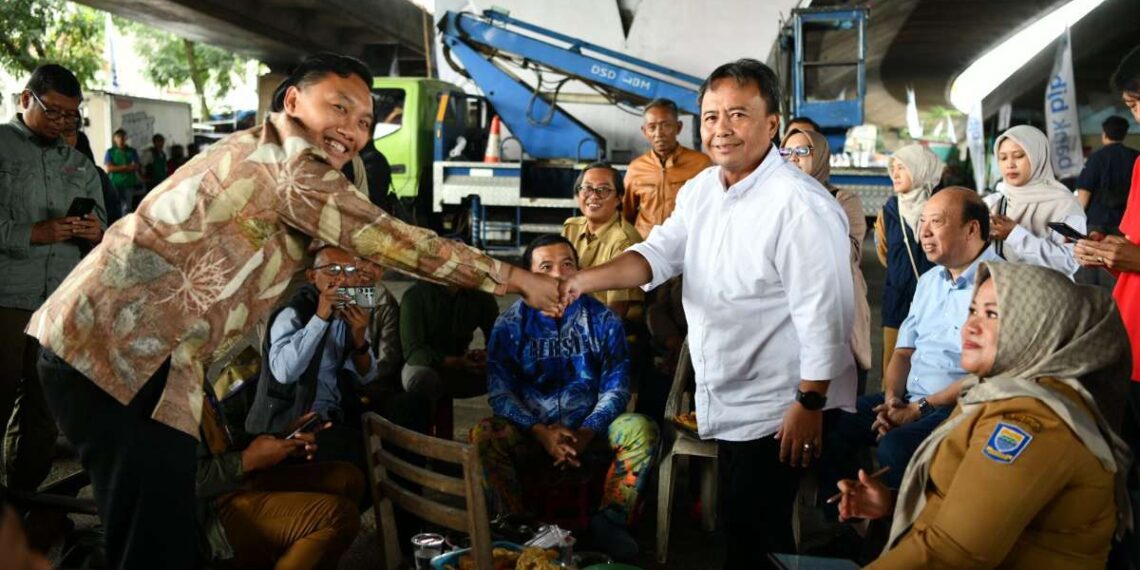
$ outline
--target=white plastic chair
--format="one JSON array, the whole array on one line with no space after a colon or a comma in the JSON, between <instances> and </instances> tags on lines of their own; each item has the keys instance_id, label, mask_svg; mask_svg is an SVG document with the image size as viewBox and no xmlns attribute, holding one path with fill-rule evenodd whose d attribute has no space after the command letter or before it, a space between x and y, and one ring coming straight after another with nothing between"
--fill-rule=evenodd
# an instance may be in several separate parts
<instances>
[{"instance_id":1,"label":"white plastic chair","mask_svg":"<svg viewBox=\"0 0 1140 570\"><path fill-rule=\"evenodd\" d=\"M672 422L672 418L689 410L690 404L686 387L693 382L695 374L691 361L687 339L681 348L673 381L665 408L664 435L663 449L667 450L659 465L658 513L657 518L657 562L664 564L667 558L675 475L678 460L685 456L696 457L699 468L690 472L700 476L700 494L702 510L702 529L711 532L716 526L717 486L717 463L718 449L715 441L706 441L687 431L676 427Z\"/></svg>"}]
</instances>

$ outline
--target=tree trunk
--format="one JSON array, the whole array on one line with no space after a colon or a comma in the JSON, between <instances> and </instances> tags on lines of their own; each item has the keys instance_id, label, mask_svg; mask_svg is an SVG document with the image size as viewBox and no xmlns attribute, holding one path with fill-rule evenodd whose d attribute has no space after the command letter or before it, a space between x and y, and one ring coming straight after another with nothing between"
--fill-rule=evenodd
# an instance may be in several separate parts
<instances>
[{"instance_id":1,"label":"tree trunk","mask_svg":"<svg viewBox=\"0 0 1140 570\"><path fill-rule=\"evenodd\" d=\"M210 113L205 94L205 72L199 68L195 52L195 43L187 39L183 39L183 45L186 55L190 77L199 98L200 108L203 122L210 120Z\"/></svg>"}]
</instances>

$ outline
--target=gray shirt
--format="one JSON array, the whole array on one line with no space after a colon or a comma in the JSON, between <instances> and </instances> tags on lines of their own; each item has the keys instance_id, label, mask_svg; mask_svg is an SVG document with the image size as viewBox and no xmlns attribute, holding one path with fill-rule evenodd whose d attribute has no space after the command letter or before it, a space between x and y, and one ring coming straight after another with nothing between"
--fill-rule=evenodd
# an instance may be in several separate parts
<instances>
[{"instance_id":1,"label":"gray shirt","mask_svg":"<svg viewBox=\"0 0 1140 570\"><path fill-rule=\"evenodd\" d=\"M95 213L105 226L106 214L104 208L101 183L94 164L61 140L46 143L24 125L20 116L16 115L6 124L0 125L0 307L35 311L78 263L82 255L80 247L73 241L44 245L31 245L32 227L35 223L65 216L73 200L79 197L92 198L96 203Z\"/></svg>"}]
</instances>

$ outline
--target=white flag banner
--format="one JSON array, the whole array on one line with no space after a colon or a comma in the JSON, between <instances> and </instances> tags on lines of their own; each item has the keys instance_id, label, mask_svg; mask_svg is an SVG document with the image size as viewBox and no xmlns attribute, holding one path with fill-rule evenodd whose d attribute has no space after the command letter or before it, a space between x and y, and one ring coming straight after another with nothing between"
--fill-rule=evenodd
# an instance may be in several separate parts
<instances>
[{"instance_id":1,"label":"white flag banner","mask_svg":"<svg viewBox=\"0 0 1140 570\"><path fill-rule=\"evenodd\" d=\"M912 139L919 139L923 137L924 133L923 126L918 113L915 94L913 88L907 87L907 105L906 112L907 128Z\"/></svg>"},{"instance_id":2,"label":"white flag banner","mask_svg":"<svg viewBox=\"0 0 1140 570\"><path fill-rule=\"evenodd\" d=\"M1052 164L1056 178L1061 179L1079 176L1084 163L1073 75L1070 35L1067 27L1065 33L1060 37L1051 75L1046 88L1045 101L1045 111L1047 126L1047 132L1051 147Z\"/></svg>"},{"instance_id":3,"label":"white flag banner","mask_svg":"<svg viewBox=\"0 0 1140 570\"><path fill-rule=\"evenodd\" d=\"M983 124L982 103L980 98L971 105L967 120L966 133L966 141L971 160L973 174L976 188L980 194L986 187L986 162L988 155L986 150Z\"/></svg>"},{"instance_id":4,"label":"white flag banner","mask_svg":"<svg viewBox=\"0 0 1140 570\"><path fill-rule=\"evenodd\" d=\"M1010 102L1007 102L999 107L997 126L997 132L1003 132L1009 128L1010 126L1012 111L1012 106Z\"/></svg>"},{"instance_id":5,"label":"white flag banner","mask_svg":"<svg viewBox=\"0 0 1140 570\"><path fill-rule=\"evenodd\" d=\"M957 144L959 141L954 123L951 117L948 114L945 118L945 123L948 137L953 144Z\"/></svg>"}]
</instances>

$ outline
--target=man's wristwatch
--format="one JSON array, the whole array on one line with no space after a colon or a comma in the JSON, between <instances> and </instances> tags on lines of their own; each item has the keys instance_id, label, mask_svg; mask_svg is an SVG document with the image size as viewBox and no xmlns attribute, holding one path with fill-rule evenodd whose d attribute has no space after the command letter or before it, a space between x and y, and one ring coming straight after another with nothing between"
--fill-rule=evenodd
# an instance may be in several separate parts
<instances>
[{"instance_id":1,"label":"man's wristwatch","mask_svg":"<svg viewBox=\"0 0 1140 570\"><path fill-rule=\"evenodd\" d=\"M921 397L917 402L919 411L921 416L925 417L931 413L935 410L934 406L928 402L926 397Z\"/></svg>"},{"instance_id":2,"label":"man's wristwatch","mask_svg":"<svg viewBox=\"0 0 1140 570\"><path fill-rule=\"evenodd\" d=\"M810 411L817 411L822 409L826 404L827 399L825 395L814 391L803 391L797 389L795 400L800 403L804 408Z\"/></svg>"},{"instance_id":3,"label":"man's wristwatch","mask_svg":"<svg viewBox=\"0 0 1140 570\"><path fill-rule=\"evenodd\" d=\"M366 342L361 346L353 349L353 355L361 355L365 354L370 350L371 346L369 342Z\"/></svg>"}]
</instances>

